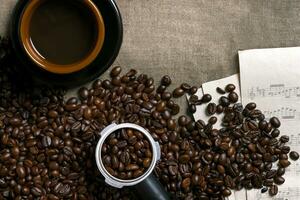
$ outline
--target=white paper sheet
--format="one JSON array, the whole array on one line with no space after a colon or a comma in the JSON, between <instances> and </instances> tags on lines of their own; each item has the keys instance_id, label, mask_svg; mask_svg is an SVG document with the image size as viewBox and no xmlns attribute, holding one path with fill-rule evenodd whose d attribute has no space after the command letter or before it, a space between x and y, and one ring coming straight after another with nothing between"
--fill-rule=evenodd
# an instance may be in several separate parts
<instances>
[{"instance_id":1,"label":"white paper sheet","mask_svg":"<svg viewBox=\"0 0 300 200\"><path fill-rule=\"evenodd\" d=\"M267 119L273 116L278 117L281 121L281 128L280 126L281 135L285 134L290 136L290 140L289 144L292 150L300 152L300 68L300 47L294 47L290 48L260 49L239 51L240 72L241 86L242 102L245 106L249 102L254 101L263 112ZM286 171L285 177L286 181L283 185L279 187L279 194L272 198L267 194L269 193L263 194L256 190L247 191L248 199L273 199L294 200L299 199L300 193L300 160L293 162Z\"/></svg>"}]
</instances>

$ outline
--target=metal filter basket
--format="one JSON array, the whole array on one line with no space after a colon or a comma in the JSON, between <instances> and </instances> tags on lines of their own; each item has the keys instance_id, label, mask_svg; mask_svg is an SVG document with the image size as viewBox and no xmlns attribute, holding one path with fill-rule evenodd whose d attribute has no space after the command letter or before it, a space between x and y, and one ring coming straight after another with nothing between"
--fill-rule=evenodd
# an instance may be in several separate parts
<instances>
[{"instance_id":1,"label":"metal filter basket","mask_svg":"<svg viewBox=\"0 0 300 200\"><path fill-rule=\"evenodd\" d=\"M135 124L130 123L126 123L118 124L113 123L102 130L100 134L101 136L96 147L95 158L97 166L99 170L105 179L105 182L113 187L120 188L128 186L133 186L132 189L136 190L136 194L141 198L139 199L164 200L169 199L169 196L162 186L152 173L154 169L156 163L160 158L161 153L159 143L154 141L151 135L147 130L142 127ZM107 137L112 133L116 131L125 128L129 128L137 130L144 134L148 140L151 146L152 150L152 159L151 163L149 167L145 173L139 177L135 178L136 179L124 180L120 179L113 176L106 170L102 161L101 152L102 147Z\"/></svg>"}]
</instances>

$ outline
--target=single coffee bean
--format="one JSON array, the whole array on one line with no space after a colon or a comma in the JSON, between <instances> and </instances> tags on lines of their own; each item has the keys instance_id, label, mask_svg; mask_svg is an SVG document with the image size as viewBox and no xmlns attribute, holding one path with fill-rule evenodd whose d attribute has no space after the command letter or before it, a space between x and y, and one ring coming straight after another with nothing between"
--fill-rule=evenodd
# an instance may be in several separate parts
<instances>
[{"instance_id":1,"label":"single coffee bean","mask_svg":"<svg viewBox=\"0 0 300 200\"><path fill-rule=\"evenodd\" d=\"M120 75L121 71L122 70L120 66L117 66L115 67L111 70L110 75L112 77L116 77Z\"/></svg>"},{"instance_id":2,"label":"single coffee bean","mask_svg":"<svg viewBox=\"0 0 300 200\"><path fill-rule=\"evenodd\" d=\"M96 79L93 83L92 85L93 89L99 89L101 87L102 81L100 79Z\"/></svg>"},{"instance_id":3,"label":"single coffee bean","mask_svg":"<svg viewBox=\"0 0 300 200\"><path fill-rule=\"evenodd\" d=\"M25 178L26 174L25 168L21 166L17 166L16 170L17 174L20 179Z\"/></svg>"},{"instance_id":4,"label":"single coffee bean","mask_svg":"<svg viewBox=\"0 0 300 200\"><path fill-rule=\"evenodd\" d=\"M183 189L187 189L189 186L190 188L191 180L190 178L186 178L182 181L181 186Z\"/></svg>"},{"instance_id":5,"label":"single coffee bean","mask_svg":"<svg viewBox=\"0 0 300 200\"><path fill-rule=\"evenodd\" d=\"M278 187L276 185L272 185L269 189L269 192L270 196L273 196L277 194L278 192Z\"/></svg>"},{"instance_id":6,"label":"single coffee bean","mask_svg":"<svg viewBox=\"0 0 300 200\"><path fill-rule=\"evenodd\" d=\"M280 166L277 170L277 174L275 175L280 176L281 176L285 174L285 168L281 167Z\"/></svg>"},{"instance_id":7,"label":"single coffee bean","mask_svg":"<svg viewBox=\"0 0 300 200\"><path fill-rule=\"evenodd\" d=\"M111 81L107 79L103 81L102 84L103 88L106 89L111 89L113 87Z\"/></svg>"},{"instance_id":8,"label":"single coffee bean","mask_svg":"<svg viewBox=\"0 0 300 200\"><path fill-rule=\"evenodd\" d=\"M191 86L190 85L186 83L182 83L180 87L182 88L180 89L184 89L182 90L187 91L191 89Z\"/></svg>"},{"instance_id":9,"label":"single coffee bean","mask_svg":"<svg viewBox=\"0 0 300 200\"><path fill-rule=\"evenodd\" d=\"M224 166L222 165L217 165L217 169L220 174L224 174L226 172Z\"/></svg>"},{"instance_id":10,"label":"single coffee bean","mask_svg":"<svg viewBox=\"0 0 300 200\"><path fill-rule=\"evenodd\" d=\"M171 114L173 115L177 115L178 114L180 110L180 106L178 104L174 104L171 109Z\"/></svg>"},{"instance_id":11,"label":"single coffee bean","mask_svg":"<svg viewBox=\"0 0 300 200\"><path fill-rule=\"evenodd\" d=\"M161 99L167 101L171 99L172 95L170 92L163 92L161 96Z\"/></svg>"},{"instance_id":12,"label":"single coffee bean","mask_svg":"<svg viewBox=\"0 0 300 200\"><path fill-rule=\"evenodd\" d=\"M285 179L281 176L277 176L275 177L274 178L274 183L278 184L279 185L283 184L285 181Z\"/></svg>"},{"instance_id":13,"label":"single coffee bean","mask_svg":"<svg viewBox=\"0 0 300 200\"><path fill-rule=\"evenodd\" d=\"M270 120L271 125L275 128L279 128L281 124L281 123L277 117L272 117Z\"/></svg>"},{"instance_id":14,"label":"single coffee bean","mask_svg":"<svg viewBox=\"0 0 300 200\"><path fill-rule=\"evenodd\" d=\"M173 92L173 97L176 98L180 97L184 95L184 90L181 88L176 88Z\"/></svg>"},{"instance_id":15,"label":"single coffee bean","mask_svg":"<svg viewBox=\"0 0 300 200\"><path fill-rule=\"evenodd\" d=\"M277 170L271 170L266 173L266 178L268 179L272 178L277 174Z\"/></svg>"},{"instance_id":16,"label":"single coffee bean","mask_svg":"<svg viewBox=\"0 0 300 200\"><path fill-rule=\"evenodd\" d=\"M217 105L216 110L217 113L219 114L223 112L224 110L223 106L221 105Z\"/></svg>"},{"instance_id":17,"label":"single coffee bean","mask_svg":"<svg viewBox=\"0 0 300 200\"><path fill-rule=\"evenodd\" d=\"M12 117L9 121L10 124L15 127L21 125L21 120L15 117L13 119Z\"/></svg>"},{"instance_id":18,"label":"single coffee bean","mask_svg":"<svg viewBox=\"0 0 300 200\"><path fill-rule=\"evenodd\" d=\"M185 163L189 162L190 158L190 156L185 154L186 155L181 155L179 158L179 162L181 163Z\"/></svg>"},{"instance_id":19,"label":"single coffee bean","mask_svg":"<svg viewBox=\"0 0 300 200\"><path fill-rule=\"evenodd\" d=\"M184 115L180 116L178 119L178 123L180 126L184 126L187 125L188 121L188 118Z\"/></svg>"},{"instance_id":20,"label":"single coffee bean","mask_svg":"<svg viewBox=\"0 0 300 200\"><path fill-rule=\"evenodd\" d=\"M189 112L194 113L195 113L197 109L196 110L196 105L194 104L190 104L189 107Z\"/></svg>"},{"instance_id":21,"label":"single coffee bean","mask_svg":"<svg viewBox=\"0 0 300 200\"><path fill-rule=\"evenodd\" d=\"M216 113L217 109L217 105L214 103L209 103L206 109L206 113L209 115L212 115Z\"/></svg>"},{"instance_id":22,"label":"single coffee bean","mask_svg":"<svg viewBox=\"0 0 300 200\"><path fill-rule=\"evenodd\" d=\"M85 87L84 87L80 88L80 90L78 92L79 97L83 100L87 99L89 94L89 92L87 88Z\"/></svg>"},{"instance_id":23,"label":"single coffee bean","mask_svg":"<svg viewBox=\"0 0 300 200\"><path fill-rule=\"evenodd\" d=\"M149 158L145 158L143 161L143 165L146 169L147 168L150 166L152 160Z\"/></svg>"},{"instance_id":24,"label":"single coffee bean","mask_svg":"<svg viewBox=\"0 0 300 200\"><path fill-rule=\"evenodd\" d=\"M275 138L279 136L280 132L278 129L274 129L271 133L271 136Z\"/></svg>"},{"instance_id":25,"label":"single coffee bean","mask_svg":"<svg viewBox=\"0 0 300 200\"><path fill-rule=\"evenodd\" d=\"M293 151L292 150L289 154L289 157L293 160L295 161L299 159L299 154L297 152Z\"/></svg>"},{"instance_id":26,"label":"single coffee bean","mask_svg":"<svg viewBox=\"0 0 300 200\"><path fill-rule=\"evenodd\" d=\"M266 187L264 187L261 189L261 193L264 193L268 191L268 188Z\"/></svg>"},{"instance_id":27,"label":"single coffee bean","mask_svg":"<svg viewBox=\"0 0 300 200\"><path fill-rule=\"evenodd\" d=\"M54 110L50 110L48 113L48 116L51 118L57 118L58 114L58 112Z\"/></svg>"},{"instance_id":28,"label":"single coffee bean","mask_svg":"<svg viewBox=\"0 0 300 200\"><path fill-rule=\"evenodd\" d=\"M254 110L256 108L256 104L253 102L251 102L247 104L245 108L249 110Z\"/></svg>"},{"instance_id":29,"label":"single coffee bean","mask_svg":"<svg viewBox=\"0 0 300 200\"><path fill-rule=\"evenodd\" d=\"M227 86L226 84L225 90L226 92L230 92L234 91L236 87L235 86L234 84L228 84Z\"/></svg>"},{"instance_id":30,"label":"single coffee bean","mask_svg":"<svg viewBox=\"0 0 300 200\"><path fill-rule=\"evenodd\" d=\"M49 164L49 169L52 170L58 170L59 168L59 164L58 163L54 161L50 161Z\"/></svg>"},{"instance_id":31,"label":"single coffee bean","mask_svg":"<svg viewBox=\"0 0 300 200\"><path fill-rule=\"evenodd\" d=\"M230 92L228 96L229 101L232 103L236 103L237 102L239 97L238 97L237 93L233 92Z\"/></svg>"},{"instance_id":32,"label":"single coffee bean","mask_svg":"<svg viewBox=\"0 0 300 200\"><path fill-rule=\"evenodd\" d=\"M222 96L219 100L220 105L223 105L221 106L226 107L230 105L230 102L228 98L224 96Z\"/></svg>"},{"instance_id":33,"label":"single coffee bean","mask_svg":"<svg viewBox=\"0 0 300 200\"><path fill-rule=\"evenodd\" d=\"M189 102L191 103L195 103L198 102L199 98L197 95L191 95L189 98Z\"/></svg>"},{"instance_id":34,"label":"single coffee bean","mask_svg":"<svg viewBox=\"0 0 300 200\"><path fill-rule=\"evenodd\" d=\"M31 187L31 192L34 196L39 197L42 195L42 190L41 189L37 187L33 187L32 189Z\"/></svg>"},{"instance_id":35,"label":"single coffee bean","mask_svg":"<svg viewBox=\"0 0 300 200\"><path fill-rule=\"evenodd\" d=\"M166 76L163 76L161 80L161 84L165 86L169 86L172 82L170 77L168 75L164 75Z\"/></svg>"},{"instance_id":36,"label":"single coffee bean","mask_svg":"<svg viewBox=\"0 0 300 200\"><path fill-rule=\"evenodd\" d=\"M190 94L192 95L197 93L198 89L198 87L196 86L192 86L189 91Z\"/></svg>"},{"instance_id":37,"label":"single coffee bean","mask_svg":"<svg viewBox=\"0 0 300 200\"><path fill-rule=\"evenodd\" d=\"M128 171L132 171L140 169L139 168L139 166L135 164L130 164L128 165L124 168Z\"/></svg>"},{"instance_id":38,"label":"single coffee bean","mask_svg":"<svg viewBox=\"0 0 300 200\"><path fill-rule=\"evenodd\" d=\"M279 140L283 143L285 143L289 142L289 136L285 135L281 136Z\"/></svg>"},{"instance_id":39,"label":"single coffee bean","mask_svg":"<svg viewBox=\"0 0 300 200\"><path fill-rule=\"evenodd\" d=\"M217 118L213 116L214 117L210 117L208 121L208 123L212 125L216 123L217 122Z\"/></svg>"},{"instance_id":40,"label":"single coffee bean","mask_svg":"<svg viewBox=\"0 0 300 200\"><path fill-rule=\"evenodd\" d=\"M230 189L226 189L222 191L223 196L226 197L230 196L231 194L231 193Z\"/></svg>"},{"instance_id":41,"label":"single coffee bean","mask_svg":"<svg viewBox=\"0 0 300 200\"><path fill-rule=\"evenodd\" d=\"M291 164L290 161L283 159L285 160L279 160L280 167L281 165L284 169L285 168L287 167Z\"/></svg>"},{"instance_id":42,"label":"single coffee bean","mask_svg":"<svg viewBox=\"0 0 300 200\"><path fill-rule=\"evenodd\" d=\"M288 146L283 146L281 148L280 147L281 153L288 154L290 151L290 147Z\"/></svg>"},{"instance_id":43,"label":"single coffee bean","mask_svg":"<svg viewBox=\"0 0 300 200\"><path fill-rule=\"evenodd\" d=\"M18 146L14 146L11 151L12 155L16 158L19 156L20 152L20 150Z\"/></svg>"},{"instance_id":44,"label":"single coffee bean","mask_svg":"<svg viewBox=\"0 0 300 200\"><path fill-rule=\"evenodd\" d=\"M203 103L207 103L211 101L212 100L212 96L209 94L204 94L201 99L201 100Z\"/></svg>"},{"instance_id":45,"label":"single coffee bean","mask_svg":"<svg viewBox=\"0 0 300 200\"><path fill-rule=\"evenodd\" d=\"M217 86L216 90L218 93L222 95L226 93L222 88L218 87Z\"/></svg>"}]
</instances>

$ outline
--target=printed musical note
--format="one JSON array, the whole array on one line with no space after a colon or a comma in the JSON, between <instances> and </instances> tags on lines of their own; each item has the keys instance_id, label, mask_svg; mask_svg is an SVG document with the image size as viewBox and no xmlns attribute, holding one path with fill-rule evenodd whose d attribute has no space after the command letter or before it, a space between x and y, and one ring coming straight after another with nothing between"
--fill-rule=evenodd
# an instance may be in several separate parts
<instances>
[{"instance_id":1,"label":"printed musical note","mask_svg":"<svg viewBox=\"0 0 300 200\"><path fill-rule=\"evenodd\" d=\"M296 108L288 107L280 107L280 108L272 110L262 110L263 113L267 119L271 118L271 117L275 116L281 119L286 120L299 120L300 118L300 113Z\"/></svg>"},{"instance_id":2,"label":"printed musical note","mask_svg":"<svg viewBox=\"0 0 300 200\"><path fill-rule=\"evenodd\" d=\"M300 99L300 86L287 87L286 88L284 84L271 84L270 86L266 88L262 88L258 86L252 86L248 92L248 96L249 96L251 100L254 100L256 98L267 98L265 97L274 98L283 98L287 99L294 98Z\"/></svg>"}]
</instances>

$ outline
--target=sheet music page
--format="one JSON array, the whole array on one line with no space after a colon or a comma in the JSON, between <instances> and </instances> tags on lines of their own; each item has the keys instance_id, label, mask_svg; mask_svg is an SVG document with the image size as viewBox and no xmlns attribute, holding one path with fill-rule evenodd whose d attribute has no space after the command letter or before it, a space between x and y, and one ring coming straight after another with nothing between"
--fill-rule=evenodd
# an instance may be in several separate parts
<instances>
[{"instance_id":1,"label":"sheet music page","mask_svg":"<svg viewBox=\"0 0 300 200\"><path fill-rule=\"evenodd\" d=\"M300 47L294 47L290 48L260 49L239 51L240 74L242 101L243 105L253 101L256 102L258 109L262 110L268 120L272 116L278 117L281 121L281 125L280 129L281 135L287 135L291 138L288 144L292 148L290 149L300 152L300 67ZM299 199L300 193L300 160L296 161L292 161L284 177L287 181L281 186L279 186L279 194L272 198L268 196L268 192L265 194L261 194L260 191L255 190L247 191L247 195L248 199L260 199L293 200Z\"/></svg>"}]
</instances>

